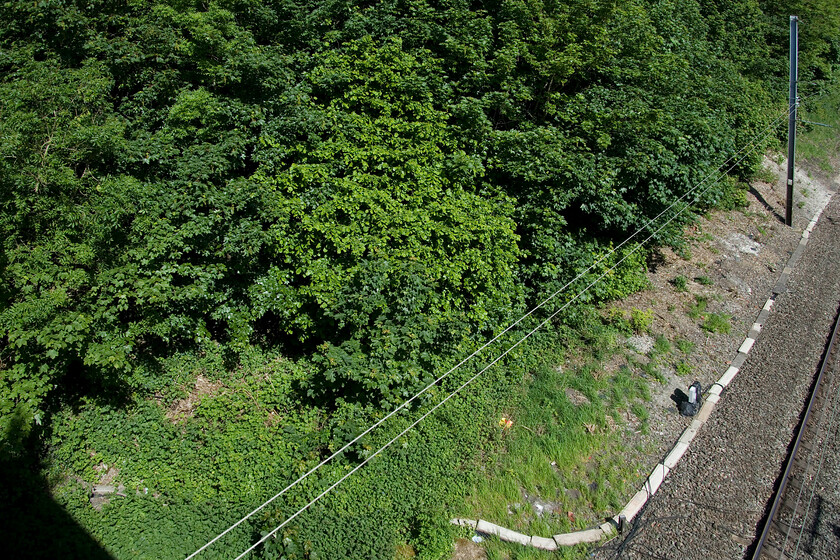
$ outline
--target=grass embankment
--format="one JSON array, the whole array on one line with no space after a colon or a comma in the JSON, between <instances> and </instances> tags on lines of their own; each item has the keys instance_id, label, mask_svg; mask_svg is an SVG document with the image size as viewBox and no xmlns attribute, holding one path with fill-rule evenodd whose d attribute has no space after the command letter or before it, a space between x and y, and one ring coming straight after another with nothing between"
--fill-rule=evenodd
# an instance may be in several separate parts
<instances>
[{"instance_id":1,"label":"grass embankment","mask_svg":"<svg viewBox=\"0 0 840 560\"><path fill-rule=\"evenodd\" d=\"M800 120L799 131L797 138L797 158L808 163L822 172L828 174L836 174L838 169L838 158L840 158L840 85L835 84L825 94L806 99L799 111Z\"/></svg>"},{"instance_id":2,"label":"grass embankment","mask_svg":"<svg viewBox=\"0 0 840 560\"><path fill-rule=\"evenodd\" d=\"M531 372L516 389L510 406L501 412L497 429L502 445L481 460L479 467L483 475L471 492L467 502L454 513L467 518L481 518L527 534L546 536L586 528L615 513L643 473L631 459L643 450L626 438L627 432L647 432L649 428L646 404L650 398L649 384L662 382L661 367L671 367L686 374L684 357L693 350L691 343L681 339L669 341L663 337L649 338L651 346L639 352L625 345L628 336L650 336L650 320L645 311L635 309L628 315L614 312L603 313L591 308L577 328L558 332L553 346L544 348L543 362ZM485 544L489 559L519 559L542 558L546 552L489 539ZM572 549L562 549L557 553L564 558L581 558L586 552L586 546Z\"/></svg>"},{"instance_id":3,"label":"grass embankment","mask_svg":"<svg viewBox=\"0 0 840 560\"><path fill-rule=\"evenodd\" d=\"M644 311L634 309L629 317L615 311L591 312L579 328L557 336L543 363L518 385L514 399L502 415L514 421L510 427L498 426L501 446L479 463L483 476L470 492L468 501L454 513L465 518L481 518L527 534L546 536L588 527L619 511L645 473L632 460L645 452L627 432L648 431L650 384L663 382L661 366L670 367L690 384L690 357L696 346L686 339L657 336L651 350L640 354L624 345L628 334L650 334ZM801 108L801 119L830 126L799 124L798 162L806 168L835 178L840 150L840 88L835 87ZM730 316L708 311L709 297L696 294L683 310L707 336L730 332ZM483 542L489 560L525 560L545 558L547 553L490 538ZM589 546L558 550L558 557L576 559L587 557ZM674 292L685 293L691 280L681 274L669 281ZM761 168L755 179L774 184L777 177ZM706 288L714 284L708 275L693 277L693 282ZM710 241L708 234L700 233L699 240ZM780 142L779 153L785 148Z\"/></svg>"}]
</instances>

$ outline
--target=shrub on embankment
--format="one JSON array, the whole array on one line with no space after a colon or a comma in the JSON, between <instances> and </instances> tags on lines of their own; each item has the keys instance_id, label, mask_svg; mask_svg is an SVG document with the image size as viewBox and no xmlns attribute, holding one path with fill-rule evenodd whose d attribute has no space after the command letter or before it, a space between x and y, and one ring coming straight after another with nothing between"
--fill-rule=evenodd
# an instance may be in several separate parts
<instances>
[{"instance_id":1,"label":"shrub on embankment","mask_svg":"<svg viewBox=\"0 0 840 560\"><path fill-rule=\"evenodd\" d=\"M125 480L163 497L132 496L94 513L76 490L56 494L114 551L159 555L173 546L176 519L190 519L196 536L212 532L219 508L245 507L329 451L431 379L669 205L749 141L784 104L784 61L775 2L634 1L500 2L352 1L83 2L57 1L0 5L0 329L0 409L7 455L47 443L54 466L93 482L100 464L118 465ZM500 374L446 421L422 433L439 444L372 479L388 488L364 503L395 514L390 520L371 514L370 526L382 528L381 551L401 540L432 542L431 529L405 536L410 516L433 517L420 505L434 500L423 494L388 499L412 465L426 464L437 485L468 456L469 444L485 436L478 421L505 392ZM812 44L802 81L826 79L838 64L837 7L816 1L801 6L819 25L803 28L803 49ZM604 300L638 289L644 260L636 255L596 287L591 297ZM199 374L219 386L178 423L165 418L191 392ZM734 178L708 190L695 205L701 208L738 197ZM688 213L654 237L657 243L675 242ZM141 536L117 529L144 518L152 528ZM758 162L759 149L738 165L736 178ZM342 518L316 525L346 535ZM364 455L357 450L334 467L338 472ZM283 366L253 365L281 356ZM586 277L594 280L613 258Z\"/></svg>"}]
</instances>

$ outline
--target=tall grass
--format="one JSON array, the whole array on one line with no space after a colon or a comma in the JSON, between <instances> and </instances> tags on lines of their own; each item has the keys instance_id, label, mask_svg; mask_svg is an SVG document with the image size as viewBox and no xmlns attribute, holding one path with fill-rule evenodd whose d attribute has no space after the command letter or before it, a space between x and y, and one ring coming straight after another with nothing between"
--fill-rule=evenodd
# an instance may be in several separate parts
<instances>
[{"instance_id":1,"label":"tall grass","mask_svg":"<svg viewBox=\"0 0 840 560\"><path fill-rule=\"evenodd\" d=\"M802 105L799 112L800 121L807 121L824 124L830 126L823 126L800 122L797 137L797 158L811 162L825 173L838 173L838 158L840 158L840 75L825 95L817 96L811 103L807 99Z\"/></svg>"},{"instance_id":2,"label":"tall grass","mask_svg":"<svg viewBox=\"0 0 840 560\"><path fill-rule=\"evenodd\" d=\"M625 460L622 417L632 413L643 423L648 418L643 402L649 399L647 381L629 367L614 367L626 351L623 335L597 315L585 323L575 338L565 339L564 348L544 348L542 363L524 379L511 403L499 409L499 421L503 417L512 421L510 426L501 421L498 427L499 446L496 452L481 459L483 473L464 506L456 515L487 520L530 535L548 536L592 526L622 507L625 494L637 478ZM492 541L487 547L488 557L527 559L532 553L521 547ZM561 557L573 557L582 551L561 551ZM613 366L605 368L612 359Z\"/></svg>"}]
</instances>

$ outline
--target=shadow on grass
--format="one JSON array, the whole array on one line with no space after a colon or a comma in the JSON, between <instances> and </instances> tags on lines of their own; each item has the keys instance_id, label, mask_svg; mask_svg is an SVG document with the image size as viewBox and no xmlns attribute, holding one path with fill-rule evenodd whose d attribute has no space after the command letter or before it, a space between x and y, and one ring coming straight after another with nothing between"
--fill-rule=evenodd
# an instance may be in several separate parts
<instances>
[{"instance_id":1,"label":"shadow on grass","mask_svg":"<svg viewBox=\"0 0 840 560\"><path fill-rule=\"evenodd\" d=\"M4 433L0 434L0 533L0 557L19 559L76 559L111 560L112 556L67 513L51 496L48 482L41 474L41 463L36 451L35 437L28 433L24 420L19 416L14 416Z\"/></svg>"}]
</instances>

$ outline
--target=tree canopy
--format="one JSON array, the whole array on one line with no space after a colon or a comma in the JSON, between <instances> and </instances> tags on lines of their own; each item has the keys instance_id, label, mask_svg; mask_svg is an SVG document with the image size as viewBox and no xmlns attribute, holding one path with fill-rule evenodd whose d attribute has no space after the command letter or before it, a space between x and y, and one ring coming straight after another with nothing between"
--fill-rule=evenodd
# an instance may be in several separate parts
<instances>
[{"instance_id":1,"label":"tree canopy","mask_svg":"<svg viewBox=\"0 0 840 560\"><path fill-rule=\"evenodd\" d=\"M308 361L293 382L311 401L387 409L433 379L436 371L554 291L640 227L660 243L676 243L690 211L658 233L648 223L749 142L786 106L787 10L802 15L803 87L812 92L835 75L840 61L840 9L832 0L710 0L128 0L45 0L0 3L0 417L5 427L16 417L38 425L75 395L117 394L126 399L147 397L167 383L166 360L181 352L216 353L232 369L256 348ZM637 254L596 287L592 297L603 301L639 288L645 260ZM749 173L762 155L758 149L741 161L731 178L704 191L694 208L730 202L738 196L736 179Z\"/></svg>"}]
</instances>

